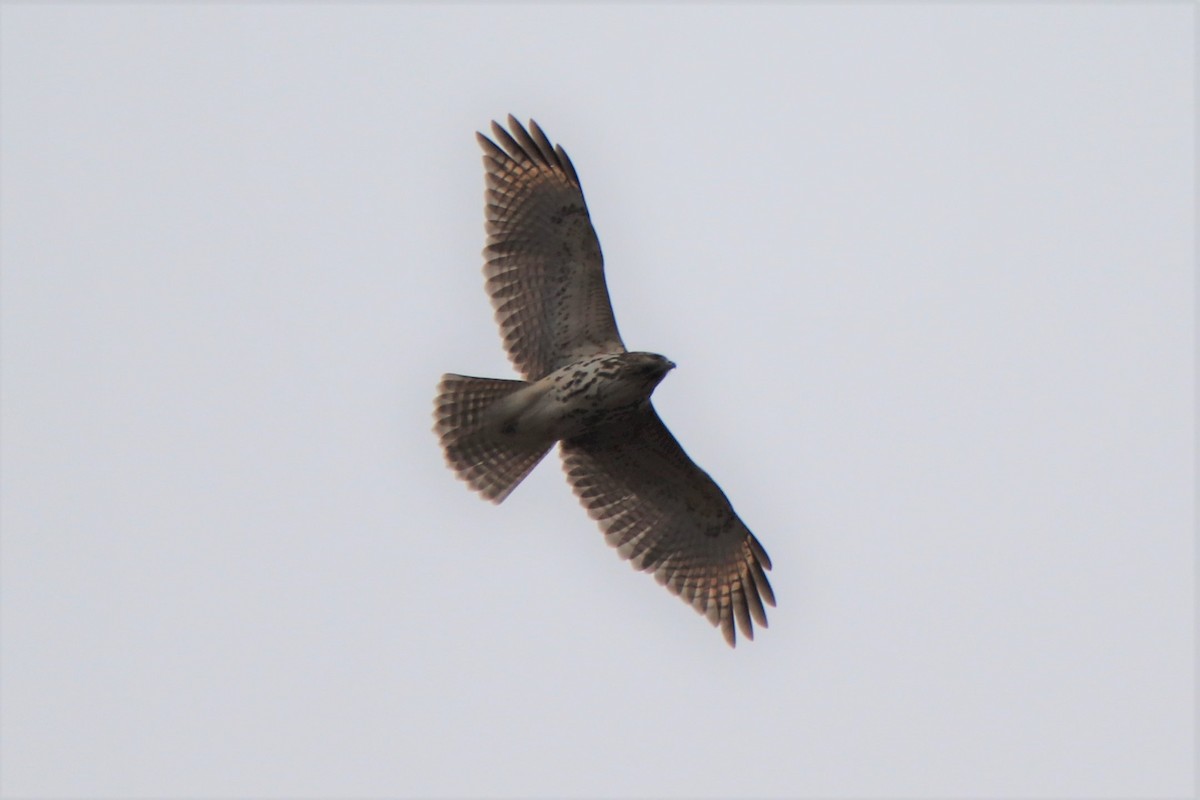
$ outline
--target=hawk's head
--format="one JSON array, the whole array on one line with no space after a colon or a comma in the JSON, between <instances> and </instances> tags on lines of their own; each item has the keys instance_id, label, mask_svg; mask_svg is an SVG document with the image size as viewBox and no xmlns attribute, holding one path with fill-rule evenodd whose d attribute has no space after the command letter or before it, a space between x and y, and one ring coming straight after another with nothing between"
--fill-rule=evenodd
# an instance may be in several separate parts
<instances>
[{"instance_id":1,"label":"hawk's head","mask_svg":"<svg viewBox=\"0 0 1200 800\"><path fill-rule=\"evenodd\" d=\"M646 352L632 352L626 354L622 357L624 370L631 376L635 376L646 384L651 389L657 385L676 364L662 355Z\"/></svg>"}]
</instances>

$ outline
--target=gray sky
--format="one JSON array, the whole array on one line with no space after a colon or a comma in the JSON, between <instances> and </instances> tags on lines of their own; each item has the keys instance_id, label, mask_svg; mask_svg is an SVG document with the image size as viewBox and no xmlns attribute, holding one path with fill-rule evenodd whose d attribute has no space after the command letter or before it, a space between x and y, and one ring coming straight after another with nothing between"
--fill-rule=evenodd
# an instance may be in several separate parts
<instances>
[{"instance_id":1,"label":"gray sky","mask_svg":"<svg viewBox=\"0 0 1200 800\"><path fill-rule=\"evenodd\" d=\"M0 525L0 792L7 796L1168 796L1194 789L1194 5L500 5L4 5L0 35L0 357L2 383ZM604 250L618 323L629 346L664 353L680 365L654 395L661 414L692 456L716 478L772 556L778 605L757 640L730 651L705 620L616 557L571 494L552 456L499 508L479 500L445 468L430 427L434 386L442 371L511 377L482 287L483 177L474 131L509 112L537 120L575 159Z\"/></svg>"}]
</instances>

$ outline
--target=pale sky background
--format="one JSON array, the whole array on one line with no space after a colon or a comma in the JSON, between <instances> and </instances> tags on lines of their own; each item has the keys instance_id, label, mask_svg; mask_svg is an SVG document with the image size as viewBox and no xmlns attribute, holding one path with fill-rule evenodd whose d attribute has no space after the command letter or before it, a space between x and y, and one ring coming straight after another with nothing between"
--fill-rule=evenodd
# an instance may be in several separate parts
<instances>
[{"instance_id":1,"label":"pale sky background","mask_svg":"<svg viewBox=\"0 0 1200 800\"><path fill-rule=\"evenodd\" d=\"M1165 797L1194 791L1194 479L1195 9L1190 3L1049 5L188 5L5 5L0 13L0 398L0 791L5 797L762 796L815 797ZM692 456L716 478L775 561L772 627L734 650L696 613L616 557L572 495L553 455L499 508L479 500L445 468L431 429L433 388L444 370L511 378L482 286L483 175L474 132L510 112L536 119L574 158L604 250L618 323L629 346L663 353L680 364L655 394L659 411Z\"/></svg>"}]
</instances>

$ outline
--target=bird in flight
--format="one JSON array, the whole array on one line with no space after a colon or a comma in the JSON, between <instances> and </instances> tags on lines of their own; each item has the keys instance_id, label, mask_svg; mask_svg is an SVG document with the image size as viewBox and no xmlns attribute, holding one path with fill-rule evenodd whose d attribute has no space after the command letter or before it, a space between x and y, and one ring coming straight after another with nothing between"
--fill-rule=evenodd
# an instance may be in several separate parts
<instances>
[{"instance_id":1,"label":"bird in flight","mask_svg":"<svg viewBox=\"0 0 1200 800\"><path fill-rule=\"evenodd\" d=\"M484 250L486 286L508 355L523 381L444 374L436 391L435 426L448 466L485 499L501 503L558 442L569 483L610 544L638 570L646 571L717 626L730 646L736 645L736 630L753 640L753 623L767 627L764 605L776 605L766 573L772 566L766 551L743 523L718 485L689 458L655 412L649 396L675 364L659 354L627 351L618 332L606 286L600 246L589 217L578 175L562 146L554 146L532 119L527 130L510 114L507 129L493 121L491 138L477 133L485 167L487 244Z\"/></svg>"}]
</instances>

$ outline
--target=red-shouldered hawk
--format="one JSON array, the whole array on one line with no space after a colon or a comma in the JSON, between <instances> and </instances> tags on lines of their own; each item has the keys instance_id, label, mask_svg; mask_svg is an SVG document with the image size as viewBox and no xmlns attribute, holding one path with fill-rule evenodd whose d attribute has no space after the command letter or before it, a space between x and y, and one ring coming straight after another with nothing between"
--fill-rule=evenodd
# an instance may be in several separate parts
<instances>
[{"instance_id":1,"label":"red-shouldered hawk","mask_svg":"<svg viewBox=\"0 0 1200 800\"><path fill-rule=\"evenodd\" d=\"M627 351L618 332L605 283L602 256L575 169L561 146L553 146L538 125L531 121L528 131L510 114L508 131L493 121L493 139L476 134L484 153L486 181L486 285L509 357L524 380L502 380L446 374L437 389L435 429L452 470L485 498L500 503L558 441L569 481L588 512L599 523L608 542L637 569L647 571L721 629L728 644L736 644L735 624L751 640L754 621L766 628L765 604L776 604L765 571L772 567L767 553L736 514L720 487L686 455L651 405L650 394L675 364L658 354Z\"/></svg>"}]
</instances>

